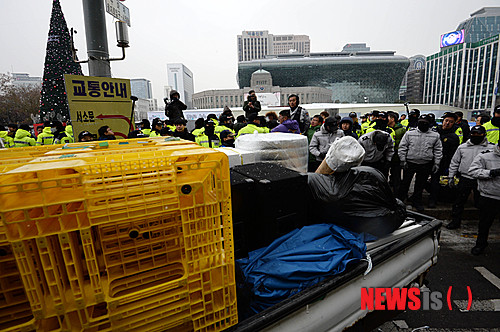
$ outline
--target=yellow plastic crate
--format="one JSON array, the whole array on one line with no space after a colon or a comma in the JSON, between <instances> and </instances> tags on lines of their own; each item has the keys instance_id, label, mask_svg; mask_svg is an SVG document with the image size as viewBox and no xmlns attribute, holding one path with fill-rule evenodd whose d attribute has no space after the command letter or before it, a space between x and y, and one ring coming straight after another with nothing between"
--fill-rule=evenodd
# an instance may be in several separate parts
<instances>
[{"instance_id":1,"label":"yellow plastic crate","mask_svg":"<svg viewBox=\"0 0 500 332\"><path fill-rule=\"evenodd\" d=\"M26 331L29 322L33 319L33 316L29 302L24 289L19 270L17 266L12 247L8 242L0 241L0 331L14 331L24 326Z\"/></svg>"},{"instance_id":2,"label":"yellow plastic crate","mask_svg":"<svg viewBox=\"0 0 500 332\"><path fill-rule=\"evenodd\" d=\"M106 310L98 310L101 316L93 317L113 330L164 330L187 325L198 331L224 329L237 323L236 295L230 197L229 169L226 155L216 151L195 146L188 148L170 145L158 147L154 150L114 154L104 153L94 157L85 153L70 159L30 163L0 174L0 214L8 239L12 242L24 285L38 324L46 324L47 328L68 329L67 324L74 321L77 326L94 328L87 310L105 304Z\"/></svg>"},{"instance_id":3,"label":"yellow plastic crate","mask_svg":"<svg viewBox=\"0 0 500 332\"><path fill-rule=\"evenodd\" d=\"M193 205L195 195L186 195L181 192L184 187L196 193L197 200L201 203L206 199L216 199L223 193L222 186L229 190L228 169L222 171L220 166L227 166L227 156L213 150L194 146L184 150L171 149L166 147L151 151L74 158L27 164L0 174L0 216L10 241L36 237L85 228L94 225L115 221L127 220L145 215L163 213L167 209L177 209L181 199L189 199ZM202 181L207 177L217 179L219 188L210 192L200 191ZM230 191L225 191L227 197Z\"/></svg>"}]
</instances>

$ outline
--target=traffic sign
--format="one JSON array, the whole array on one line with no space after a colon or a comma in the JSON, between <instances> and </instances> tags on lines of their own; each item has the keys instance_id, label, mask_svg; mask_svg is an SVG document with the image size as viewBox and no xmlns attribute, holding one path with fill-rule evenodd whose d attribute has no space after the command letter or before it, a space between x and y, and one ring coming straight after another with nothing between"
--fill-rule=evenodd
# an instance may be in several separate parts
<instances>
[{"instance_id":1,"label":"traffic sign","mask_svg":"<svg viewBox=\"0 0 500 332\"><path fill-rule=\"evenodd\" d=\"M110 14L118 20L126 22L129 27L131 26L130 21L130 14L129 9L118 0L106 0L106 12Z\"/></svg>"}]
</instances>

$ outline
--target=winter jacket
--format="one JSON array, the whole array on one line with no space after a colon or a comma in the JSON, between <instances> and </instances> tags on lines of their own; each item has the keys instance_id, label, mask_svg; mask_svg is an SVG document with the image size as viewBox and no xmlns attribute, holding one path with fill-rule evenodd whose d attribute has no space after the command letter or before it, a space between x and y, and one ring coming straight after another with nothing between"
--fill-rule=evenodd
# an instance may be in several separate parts
<instances>
[{"instance_id":1,"label":"winter jacket","mask_svg":"<svg viewBox=\"0 0 500 332\"><path fill-rule=\"evenodd\" d=\"M466 142L470 137L470 127L466 119L462 119L457 125L462 129L463 138L463 142Z\"/></svg>"},{"instance_id":2,"label":"winter jacket","mask_svg":"<svg viewBox=\"0 0 500 332\"><path fill-rule=\"evenodd\" d=\"M173 136L176 137L186 140L188 140L194 142L195 142L195 136L188 131L186 127L183 132L175 131L174 132Z\"/></svg>"},{"instance_id":3,"label":"winter jacket","mask_svg":"<svg viewBox=\"0 0 500 332\"><path fill-rule=\"evenodd\" d=\"M5 148L9 148L14 147L14 140L12 137L8 136L8 131L0 131L0 138L3 139Z\"/></svg>"},{"instance_id":4,"label":"winter jacket","mask_svg":"<svg viewBox=\"0 0 500 332\"><path fill-rule=\"evenodd\" d=\"M217 126L216 126L214 130L216 135L220 137L220 133L225 130L228 130L232 132L233 133L235 133L234 130L224 125L219 125Z\"/></svg>"},{"instance_id":5,"label":"winter jacket","mask_svg":"<svg viewBox=\"0 0 500 332\"><path fill-rule=\"evenodd\" d=\"M417 164L425 164L431 162L435 165L439 166L442 158L442 146L439 134L431 130L424 132L420 131L417 127L417 129L411 129L405 133L400 143L398 153L401 162L411 162Z\"/></svg>"},{"instance_id":6,"label":"winter jacket","mask_svg":"<svg viewBox=\"0 0 500 332\"><path fill-rule=\"evenodd\" d=\"M491 170L500 168L500 150L498 145L494 146L490 145L491 149L484 151L475 157L468 171L469 174L474 178L478 179L478 190L482 196L498 200L500 200L500 176L492 177L489 175Z\"/></svg>"},{"instance_id":7,"label":"winter jacket","mask_svg":"<svg viewBox=\"0 0 500 332\"><path fill-rule=\"evenodd\" d=\"M248 134L252 134L256 131L259 133L269 133L269 129L266 127L259 127L255 124L253 123L249 123L238 132L237 138L241 136L242 135Z\"/></svg>"},{"instance_id":8,"label":"winter jacket","mask_svg":"<svg viewBox=\"0 0 500 332\"><path fill-rule=\"evenodd\" d=\"M322 161L326 155L331 145L336 139L344 136L343 130L338 129L333 133L329 133L325 128L323 123L320 130L314 134L310 143L309 148L310 153L316 157L316 161Z\"/></svg>"},{"instance_id":9,"label":"winter jacket","mask_svg":"<svg viewBox=\"0 0 500 332\"><path fill-rule=\"evenodd\" d=\"M363 162L374 163L383 160L387 162L390 162L394 154L394 143L390 135L383 131L377 130L380 132L382 132L387 135L387 139L386 144L383 150L381 151L378 150L373 140L374 135L377 131L370 132L362 136L358 141L365 150L365 154Z\"/></svg>"},{"instance_id":10,"label":"winter jacket","mask_svg":"<svg viewBox=\"0 0 500 332\"><path fill-rule=\"evenodd\" d=\"M233 127L234 130L237 135L239 131L247 125L247 123L245 122L236 122Z\"/></svg>"},{"instance_id":11,"label":"winter jacket","mask_svg":"<svg viewBox=\"0 0 500 332\"><path fill-rule=\"evenodd\" d=\"M61 133L57 139L55 139L54 144L60 144L73 143L74 141L73 134L73 130L71 125L66 125L65 130L65 132Z\"/></svg>"},{"instance_id":12,"label":"winter jacket","mask_svg":"<svg viewBox=\"0 0 500 332\"><path fill-rule=\"evenodd\" d=\"M183 102L178 99L175 99L166 105L165 110L165 114L168 118L169 120L173 121L176 119L180 118L184 118L183 111L187 109L187 107Z\"/></svg>"},{"instance_id":13,"label":"winter jacket","mask_svg":"<svg viewBox=\"0 0 500 332\"><path fill-rule=\"evenodd\" d=\"M290 109L290 115L291 115L290 119L297 121L299 125L301 132L304 132L306 129L310 124L310 118L309 114L307 110L299 106L297 106L294 110Z\"/></svg>"},{"instance_id":14,"label":"winter jacket","mask_svg":"<svg viewBox=\"0 0 500 332\"><path fill-rule=\"evenodd\" d=\"M353 130L354 124L351 118L349 117L346 117L342 118L339 124L340 130L342 126L342 123L350 123L350 129L346 131L343 131L345 136L350 136L356 139L356 141L359 137ZM361 132L361 130L358 131Z\"/></svg>"},{"instance_id":15,"label":"winter jacket","mask_svg":"<svg viewBox=\"0 0 500 332\"><path fill-rule=\"evenodd\" d=\"M493 125L491 121L489 121L483 125L486 130L487 134L487 138L489 142L494 144L498 144L500 133L500 127Z\"/></svg>"},{"instance_id":16,"label":"winter jacket","mask_svg":"<svg viewBox=\"0 0 500 332\"><path fill-rule=\"evenodd\" d=\"M469 140L464 144L460 145L452 157L451 162L449 168L449 177L451 178L460 174L460 176L470 179L473 179L472 175L468 172L471 164L474 158L482 152L487 150L491 150L491 146L485 137L482 143L478 144L474 144Z\"/></svg>"},{"instance_id":17,"label":"winter jacket","mask_svg":"<svg viewBox=\"0 0 500 332\"><path fill-rule=\"evenodd\" d=\"M214 134L210 139L207 135L203 134L195 137L195 142L199 145L203 147L216 148L220 147L220 140L218 136Z\"/></svg>"},{"instance_id":18,"label":"winter jacket","mask_svg":"<svg viewBox=\"0 0 500 332\"><path fill-rule=\"evenodd\" d=\"M394 127L392 127L390 128L394 131L394 135L392 137L394 141L395 144L394 145L395 151L397 152L400 142L406 131L405 127L400 123L396 123Z\"/></svg>"},{"instance_id":19,"label":"winter jacket","mask_svg":"<svg viewBox=\"0 0 500 332\"><path fill-rule=\"evenodd\" d=\"M298 122L294 120L288 119L287 119L277 126L270 131L272 132L291 133L299 134L301 133Z\"/></svg>"},{"instance_id":20,"label":"winter jacket","mask_svg":"<svg viewBox=\"0 0 500 332\"><path fill-rule=\"evenodd\" d=\"M438 126L435 130L439 133L442 146L442 158L440 164L440 168L444 170L449 168L450 163L452 158L456 150L460 144L460 140L457 134L456 135L457 125L448 130L442 130L442 126Z\"/></svg>"},{"instance_id":21,"label":"winter jacket","mask_svg":"<svg viewBox=\"0 0 500 332\"><path fill-rule=\"evenodd\" d=\"M53 133L51 131L51 127L44 127L42 133L39 134L37 138L36 145L52 145L54 142L55 137Z\"/></svg>"},{"instance_id":22,"label":"winter jacket","mask_svg":"<svg viewBox=\"0 0 500 332\"><path fill-rule=\"evenodd\" d=\"M374 122L372 122L369 120L365 121L365 122L361 124L361 134L364 135L368 129Z\"/></svg>"},{"instance_id":23,"label":"winter jacket","mask_svg":"<svg viewBox=\"0 0 500 332\"><path fill-rule=\"evenodd\" d=\"M258 114L261 110L261 105L259 101L258 100L252 101L246 100L243 105L243 109L245 113L245 116L248 120L249 115L252 114ZM248 102L252 102L252 107L249 106Z\"/></svg>"},{"instance_id":24,"label":"winter jacket","mask_svg":"<svg viewBox=\"0 0 500 332\"><path fill-rule=\"evenodd\" d=\"M17 129L14 140L14 146L17 147L35 146L37 144L36 143L35 139L31 137L31 135L28 131L21 129Z\"/></svg>"}]
</instances>

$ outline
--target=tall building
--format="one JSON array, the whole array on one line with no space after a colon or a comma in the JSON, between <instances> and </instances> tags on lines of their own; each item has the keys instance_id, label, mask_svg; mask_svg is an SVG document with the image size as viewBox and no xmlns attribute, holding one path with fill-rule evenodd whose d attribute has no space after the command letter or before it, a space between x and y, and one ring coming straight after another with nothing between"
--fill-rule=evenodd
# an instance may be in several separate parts
<instances>
[{"instance_id":1,"label":"tall building","mask_svg":"<svg viewBox=\"0 0 500 332\"><path fill-rule=\"evenodd\" d=\"M274 85L282 87L320 87L330 89L332 93L332 100L337 102L358 103L368 101L372 103L392 103L399 100L399 87L409 65L409 61L407 57L396 55L394 51L364 52L353 52L312 53L308 56L297 54L284 54L257 60L241 62L238 63L238 81L240 88L249 86L252 73L259 69L263 69L271 73Z\"/></svg>"},{"instance_id":2,"label":"tall building","mask_svg":"<svg viewBox=\"0 0 500 332\"><path fill-rule=\"evenodd\" d=\"M500 7L484 7L470 14L471 17L459 24L457 30L465 29L465 43L475 43L487 38L500 34Z\"/></svg>"},{"instance_id":3,"label":"tall building","mask_svg":"<svg viewBox=\"0 0 500 332\"><path fill-rule=\"evenodd\" d=\"M179 92L181 101L183 101L189 109L193 108L192 100L194 92L194 85L193 74L187 67L180 63L175 63L171 64L167 64L167 70L168 84L175 90Z\"/></svg>"},{"instance_id":4,"label":"tall building","mask_svg":"<svg viewBox=\"0 0 500 332\"><path fill-rule=\"evenodd\" d=\"M310 41L309 36L305 35L272 35L272 46L271 55L285 54L290 53L310 54Z\"/></svg>"},{"instance_id":5,"label":"tall building","mask_svg":"<svg viewBox=\"0 0 500 332\"><path fill-rule=\"evenodd\" d=\"M288 96L291 94L297 94L300 98L301 103L305 104L316 103L328 103L332 102L332 94L331 90L320 87L281 87L273 85L273 80L271 74L265 70L260 69L252 73L250 86L239 89L209 90L195 93L193 98L194 106L199 109L231 107L242 107L249 90L255 90L260 102L262 106L286 106L288 102Z\"/></svg>"},{"instance_id":6,"label":"tall building","mask_svg":"<svg viewBox=\"0 0 500 332\"><path fill-rule=\"evenodd\" d=\"M401 84L400 91L400 100L407 101L411 103L423 103L423 88L425 72L425 63L426 59L424 55L417 55L409 58L410 60L410 64Z\"/></svg>"},{"instance_id":7,"label":"tall building","mask_svg":"<svg viewBox=\"0 0 500 332\"><path fill-rule=\"evenodd\" d=\"M243 31L242 34L237 36L238 54L238 61L249 61L257 59L262 59L270 55L274 55L291 53L310 54L310 40L308 35L275 35L271 34L266 30L263 31Z\"/></svg>"},{"instance_id":8,"label":"tall building","mask_svg":"<svg viewBox=\"0 0 500 332\"><path fill-rule=\"evenodd\" d=\"M443 48L440 52L427 57L423 98L425 103L440 104L455 106L471 110L491 110L497 104L498 84L500 69L499 39L500 34L474 43L464 43Z\"/></svg>"},{"instance_id":9,"label":"tall building","mask_svg":"<svg viewBox=\"0 0 500 332\"><path fill-rule=\"evenodd\" d=\"M138 78L140 79L132 79L130 80L131 88L131 93L135 96L142 99L153 99L151 81L143 78Z\"/></svg>"}]
</instances>

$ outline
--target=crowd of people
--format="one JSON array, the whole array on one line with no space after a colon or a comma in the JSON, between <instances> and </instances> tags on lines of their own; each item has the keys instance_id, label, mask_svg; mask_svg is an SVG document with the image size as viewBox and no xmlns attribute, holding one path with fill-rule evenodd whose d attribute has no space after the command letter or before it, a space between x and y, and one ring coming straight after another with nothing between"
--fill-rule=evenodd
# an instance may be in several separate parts
<instances>
[{"instance_id":1,"label":"crowd of people","mask_svg":"<svg viewBox=\"0 0 500 332\"><path fill-rule=\"evenodd\" d=\"M362 164L377 169L387 178L395 195L401 200L410 204L418 211L424 211L422 195L425 189L429 192L428 208L433 208L443 193L456 195L452 208L451 222L447 226L448 230L460 228L463 210L470 194L474 192L475 204L480 210L477 242L471 253L478 255L486 249L489 230L494 219L500 212L500 149L499 144L500 122L500 106L495 107L492 117L485 113L477 116L476 125L471 127L461 112L446 112L438 122L433 113L421 114L418 109L409 110L399 118L398 112L374 110L358 117L354 111L342 118L324 111L311 117L306 109L301 107L299 96L292 93L288 99L288 108L277 113L269 110L264 116L259 114L262 109L254 91L250 90L243 107L245 115L238 116L235 121L232 111L226 107L220 116L209 114L206 119L200 118L195 121L195 128L189 132L183 112L187 107L179 99L179 92L172 91L169 102L166 101L165 113L167 120L154 119L152 123L145 118L128 134L128 138L170 136L192 141L204 147L235 147L235 140L242 135L257 133L289 133L306 136L309 144L309 156L308 171L315 172L324 159L334 141L347 135L356 139L366 152ZM7 129L0 128L0 146L8 148L40 145L74 143L72 126L58 121L44 122L35 140L28 125L9 124ZM101 126L96 136L87 131L80 132L77 138L79 142L116 139L113 130L108 126ZM407 196L414 177L414 188L412 197Z\"/></svg>"}]
</instances>

